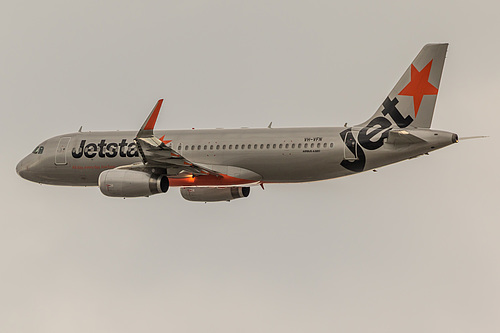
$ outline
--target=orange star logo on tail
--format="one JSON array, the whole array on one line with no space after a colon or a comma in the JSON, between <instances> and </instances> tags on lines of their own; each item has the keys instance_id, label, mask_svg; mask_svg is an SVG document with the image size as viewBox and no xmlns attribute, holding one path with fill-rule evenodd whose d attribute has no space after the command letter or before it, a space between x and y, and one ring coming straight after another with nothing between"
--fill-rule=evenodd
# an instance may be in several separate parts
<instances>
[{"instance_id":1,"label":"orange star logo on tail","mask_svg":"<svg viewBox=\"0 0 500 333\"><path fill-rule=\"evenodd\" d=\"M411 68L411 80L399 94L399 95L412 96L414 101L415 118L417 116L422 99L424 95L437 95L438 89L428 82L430 72L432 65L432 60L419 72L412 63Z\"/></svg>"}]
</instances>

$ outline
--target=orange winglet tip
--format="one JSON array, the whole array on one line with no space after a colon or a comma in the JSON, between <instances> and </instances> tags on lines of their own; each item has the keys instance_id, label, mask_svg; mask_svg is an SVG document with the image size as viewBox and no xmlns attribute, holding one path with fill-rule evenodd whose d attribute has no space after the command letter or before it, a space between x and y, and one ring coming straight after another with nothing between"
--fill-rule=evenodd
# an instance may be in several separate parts
<instances>
[{"instance_id":1,"label":"orange winglet tip","mask_svg":"<svg viewBox=\"0 0 500 333\"><path fill-rule=\"evenodd\" d=\"M144 127L144 130L153 130L163 102L163 99L160 99L155 106L152 113L148 120L148 121Z\"/></svg>"}]
</instances>

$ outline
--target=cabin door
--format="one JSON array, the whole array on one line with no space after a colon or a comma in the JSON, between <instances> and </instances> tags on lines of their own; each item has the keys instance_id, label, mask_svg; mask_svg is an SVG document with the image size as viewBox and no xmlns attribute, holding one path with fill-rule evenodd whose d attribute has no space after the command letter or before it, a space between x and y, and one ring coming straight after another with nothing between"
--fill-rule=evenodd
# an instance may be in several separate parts
<instances>
[{"instance_id":1,"label":"cabin door","mask_svg":"<svg viewBox=\"0 0 500 333\"><path fill-rule=\"evenodd\" d=\"M66 165L67 163L67 158L66 154L68 149L69 143L71 139L70 137L64 137L59 140L59 142L56 150L55 159L55 164L58 165Z\"/></svg>"}]
</instances>

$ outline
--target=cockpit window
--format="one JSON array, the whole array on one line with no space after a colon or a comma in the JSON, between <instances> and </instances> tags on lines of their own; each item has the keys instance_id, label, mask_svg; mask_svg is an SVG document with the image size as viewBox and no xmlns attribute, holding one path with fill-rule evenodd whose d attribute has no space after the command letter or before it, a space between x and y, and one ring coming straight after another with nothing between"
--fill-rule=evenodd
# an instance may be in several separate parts
<instances>
[{"instance_id":1,"label":"cockpit window","mask_svg":"<svg viewBox=\"0 0 500 333\"><path fill-rule=\"evenodd\" d=\"M37 146L33 151L32 153L35 154L42 154L44 150L44 146Z\"/></svg>"}]
</instances>

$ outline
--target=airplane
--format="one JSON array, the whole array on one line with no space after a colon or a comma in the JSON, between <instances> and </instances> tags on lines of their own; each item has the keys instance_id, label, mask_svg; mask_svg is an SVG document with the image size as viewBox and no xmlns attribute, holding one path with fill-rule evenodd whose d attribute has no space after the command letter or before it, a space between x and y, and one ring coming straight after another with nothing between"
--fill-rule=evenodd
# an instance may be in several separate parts
<instances>
[{"instance_id":1,"label":"airplane","mask_svg":"<svg viewBox=\"0 0 500 333\"><path fill-rule=\"evenodd\" d=\"M445 60L448 43L425 45L374 114L363 123L349 127L329 127L273 128L270 124L267 128L167 130L154 130L163 100L159 100L138 132L128 131L78 132L56 136L41 143L17 165L16 171L22 178L41 184L76 186L98 186L103 195L122 198L143 197L166 192L171 187L179 187L183 198L190 201L207 202L228 201L249 196L251 186L275 183L298 183L331 179L355 174L416 157L458 142L458 135L447 131L430 129Z\"/></svg>"}]
</instances>

